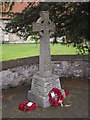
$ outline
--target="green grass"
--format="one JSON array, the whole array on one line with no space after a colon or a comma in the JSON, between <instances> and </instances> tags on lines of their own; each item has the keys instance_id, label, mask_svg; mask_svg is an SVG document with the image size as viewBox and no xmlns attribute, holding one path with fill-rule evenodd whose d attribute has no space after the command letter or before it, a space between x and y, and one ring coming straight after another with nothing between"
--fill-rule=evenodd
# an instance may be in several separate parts
<instances>
[{"instance_id":1,"label":"green grass","mask_svg":"<svg viewBox=\"0 0 90 120\"><path fill-rule=\"evenodd\" d=\"M23 58L28 57L35 56L39 55L39 51L40 47L38 43L37 47L36 44L2 44L2 61L15 59L19 58ZM74 48L71 44L69 47L65 45L58 44L52 45L53 44L50 45L51 49L51 54L54 55L68 55L77 54L76 49L77 48Z\"/></svg>"}]
</instances>

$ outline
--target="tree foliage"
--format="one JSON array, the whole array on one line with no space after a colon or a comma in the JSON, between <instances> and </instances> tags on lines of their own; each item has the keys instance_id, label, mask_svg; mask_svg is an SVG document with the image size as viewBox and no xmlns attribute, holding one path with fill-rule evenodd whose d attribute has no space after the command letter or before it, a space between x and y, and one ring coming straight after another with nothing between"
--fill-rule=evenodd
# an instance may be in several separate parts
<instances>
[{"instance_id":1,"label":"tree foliage","mask_svg":"<svg viewBox=\"0 0 90 120\"><path fill-rule=\"evenodd\" d=\"M29 3L28 7L23 10L22 13L19 13L15 15L14 16L10 23L7 24L5 30L8 32L17 33L17 35L22 36L23 36L26 40L28 36L33 34L32 29L32 22L35 22L39 17L39 12L43 10L48 10L50 14L50 19L55 23L56 27L56 31L54 35L55 39L55 41L57 41L56 39L58 36L62 36L64 35L69 36L69 38L74 44L75 45L82 43L84 42L82 41L90 40L90 29L89 25L90 17L89 9L90 5L90 2L87 3L87 2L68 2L69 3L61 2L54 2L56 3L50 2L32 2L34 3Z\"/></svg>"}]
</instances>

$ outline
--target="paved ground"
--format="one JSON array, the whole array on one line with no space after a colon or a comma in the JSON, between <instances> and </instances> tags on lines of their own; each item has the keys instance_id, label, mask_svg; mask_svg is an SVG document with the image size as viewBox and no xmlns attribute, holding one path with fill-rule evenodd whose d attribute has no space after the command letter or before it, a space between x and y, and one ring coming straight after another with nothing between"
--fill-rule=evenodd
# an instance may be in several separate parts
<instances>
[{"instance_id":1,"label":"paved ground","mask_svg":"<svg viewBox=\"0 0 90 120\"><path fill-rule=\"evenodd\" d=\"M69 90L70 94L68 99L67 97L67 102L65 103L66 105L68 101L70 103L71 101L71 107L60 107L62 106L54 107L52 106L48 108L43 109L39 107L37 107L34 111L28 112L23 112L18 110L18 104L19 104L23 101L27 100L27 93L30 88L30 85L23 85L15 88L11 88L6 90L3 90L2 95L3 95L2 100L2 114L3 118L88 118L88 84L87 80L80 78L78 79L74 78L69 78L67 79L61 79L61 81L62 87L68 90ZM90 87L90 84L89 85Z\"/></svg>"}]
</instances>

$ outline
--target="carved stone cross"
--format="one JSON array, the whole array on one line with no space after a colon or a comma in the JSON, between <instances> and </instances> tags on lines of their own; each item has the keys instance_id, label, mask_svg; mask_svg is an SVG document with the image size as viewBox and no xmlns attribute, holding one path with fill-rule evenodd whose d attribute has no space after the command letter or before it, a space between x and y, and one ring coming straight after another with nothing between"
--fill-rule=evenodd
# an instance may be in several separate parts
<instances>
[{"instance_id":1,"label":"carved stone cross","mask_svg":"<svg viewBox=\"0 0 90 120\"><path fill-rule=\"evenodd\" d=\"M50 48L50 33L55 31L55 24L51 22L51 20L49 18L49 12L47 11L42 11L40 14L40 18L38 19L36 23L33 23L33 31L38 32L39 32L40 36L41 34L40 41L40 51L39 66L39 72L40 76L47 77L52 75L51 61Z\"/></svg>"},{"instance_id":2,"label":"carved stone cross","mask_svg":"<svg viewBox=\"0 0 90 120\"><path fill-rule=\"evenodd\" d=\"M52 74L51 62L50 47L50 33L55 31L55 24L51 22L51 20L49 18L49 12L47 11L43 11L40 13L40 17L35 24L34 22L33 25L33 31L39 32L40 36L40 49L39 66L39 73L37 73L33 76L32 81L31 89L32 90L28 91L28 100L32 102L37 104L39 106L43 108L51 106L50 105L48 93L49 95L49 92L53 89L51 88L56 88L61 89L60 80L59 81L59 76L58 76L54 74Z\"/></svg>"}]
</instances>

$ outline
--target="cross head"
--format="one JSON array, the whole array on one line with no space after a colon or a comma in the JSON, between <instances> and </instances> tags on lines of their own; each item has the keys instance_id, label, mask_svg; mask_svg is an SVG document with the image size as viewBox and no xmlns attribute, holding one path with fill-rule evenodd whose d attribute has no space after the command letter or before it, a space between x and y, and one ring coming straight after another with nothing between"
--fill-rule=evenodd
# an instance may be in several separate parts
<instances>
[{"instance_id":1,"label":"cross head","mask_svg":"<svg viewBox=\"0 0 90 120\"><path fill-rule=\"evenodd\" d=\"M55 32L55 24L52 22L51 21L49 18L49 12L47 11L41 11L40 13L40 17L35 24L34 22L33 25L33 31L35 32L39 32L40 33L41 31L42 35L46 34L44 35L48 34L49 36L51 32Z\"/></svg>"}]
</instances>

